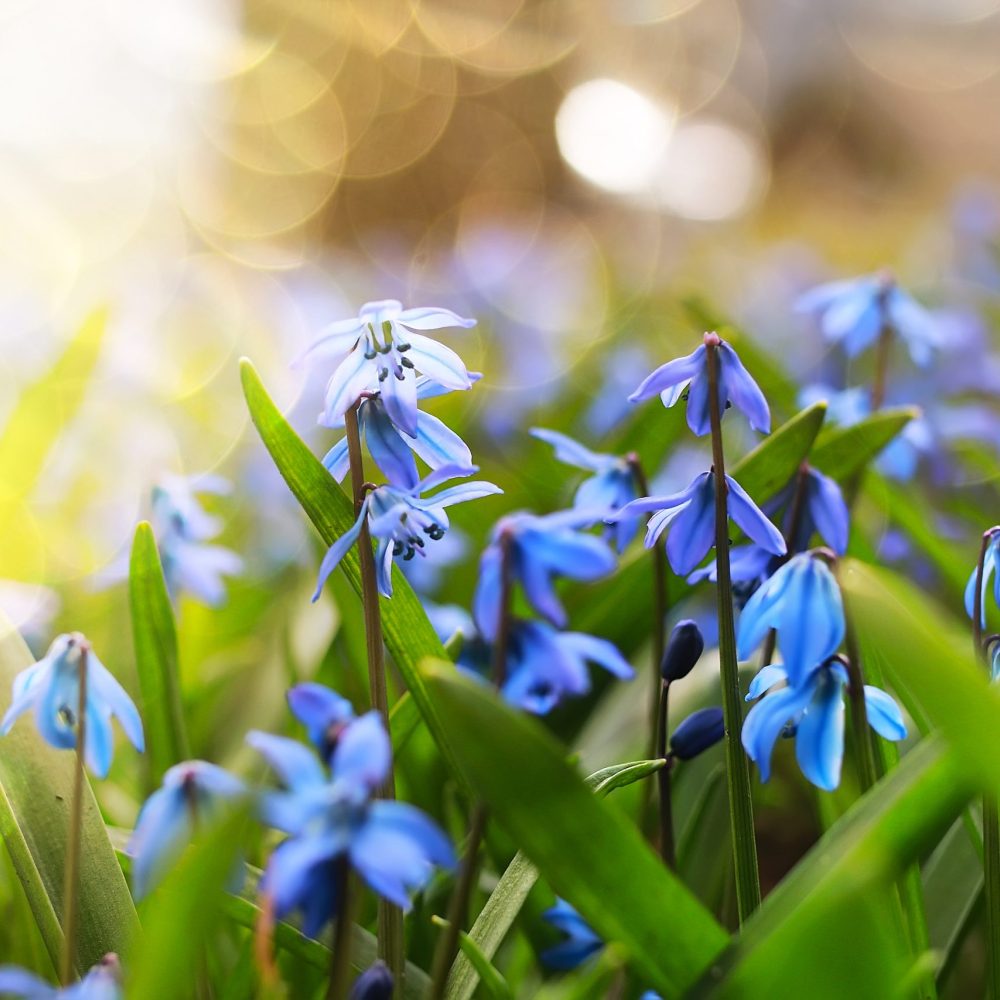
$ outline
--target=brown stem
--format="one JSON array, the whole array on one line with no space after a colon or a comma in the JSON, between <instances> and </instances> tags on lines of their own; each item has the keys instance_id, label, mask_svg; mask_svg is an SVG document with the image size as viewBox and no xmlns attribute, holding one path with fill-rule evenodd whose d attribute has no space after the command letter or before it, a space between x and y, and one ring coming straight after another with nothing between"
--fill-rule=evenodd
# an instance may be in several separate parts
<instances>
[{"instance_id":1,"label":"brown stem","mask_svg":"<svg viewBox=\"0 0 1000 1000\"><path fill-rule=\"evenodd\" d=\"M669 868L676 869L676 854L673 825L671 777L673 760L667 756L667 748L669 713L669 681L662 681L658 707L658 721L656 733L656 757L668 761L658 772L660 835L660 845L661 857Z\"/></svg>"},{"instance_id":2,"label":"brown stem","mask_svg":"<svg viewBox=\"0 0 1000 1000\"><path fill-rule=\"evenodd\" d=\"M334 887L338 915L336 919L332 944L330 978L327 996L329 1000L346 1000L349 982L352 927L352 909L350 897L350 874L347 856L342 854L334 863Z\"/></svg>"}]
</instances>

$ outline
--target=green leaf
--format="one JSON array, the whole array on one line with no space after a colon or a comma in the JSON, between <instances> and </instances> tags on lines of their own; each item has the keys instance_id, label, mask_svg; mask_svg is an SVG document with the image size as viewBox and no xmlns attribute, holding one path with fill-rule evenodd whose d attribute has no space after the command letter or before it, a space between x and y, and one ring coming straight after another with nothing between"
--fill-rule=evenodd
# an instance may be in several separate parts
<instances>
[{"instance_id":1,"label":"green leaf","mask_svg":"<svg viewBox=\"0 0 1000 1000\"><path fill-rule=\"evenodd\" d=\"M920 415L919 409L911 407L882 410L851 426L828 428L820 437L810 457L810 462L827 475L839 481L848 480L872 461L899 433L910 421Z\"/></svg>"},{"instance_id":2,"label":"green leaf","mask_svg":"<svg viewBox=\"0 0 1000 1000\"><path fill-rule=\"evenodd\" d=\"M486 993L494 1000L512 1000L513 995L508 983L468 933L459 930L459 945L462 953L473 967ZM450 926L448 921L435 915L431 921L442 929ZM446 989L445 996L450 997L450 992Z\"/></svg>"},{"instance_id":3,"label":"green leaf","mask_svg":"<svg viewBox=\"0 0 1000 1000\"><path fill-rule=\"evenodd\" d=\"M0 741L0 832L52 961L57 964L62 941L60 922L63 905L63 869L67 851L75 762L74 752L57 750L45 744L35 729L33 716L27 714ZM82 845L79 888L78 971L84 972L110 950L126 955L139 929L135 908L88 782L84 786ZM3 622L0 640L0 715L9 708L12 683L18 673L33 663L32 655L15 630Z\"/></svg>"},{"instance_id":4,"label":"green leaf","mask_svg":"<svg viewBox=\"0 0 1000 1000\"><path fill-rule=\"evenodd\" d=\"M148 784L150 789L158 787L165 771L173 765L190 757L181 699L176 624L152 527L144 520L136 529L131 554L129 576L129 593L137 671L142 699L148 759Z\"/></svg>"},{"instance_id":5,"label":"green leaf","mask_svg":"<svg viewBox=\"0 0 1000 1000\"><path fill-rule=\"evenodd\" d=\"M467 779L558 895L568 899L603 939L622 943L639 973L650 986L672 995L682 992L725 946L728 937L708 912L660 862L634 827L617 811L595 796L564 758L564 751L538 721L516 713L483 687L434 662L425 662L423 669L428 686L456 743L463 750L457 759Z\"/></svg>"},{"instance_id":6,"label":"green leaf","mask_svg":"<svg viewBox=\"0 0 1000 1000\"><path fill-rule=\"evenodd\" d=\"M355 519L353 504L322 464L295 433L269 397L251 363L244 358L241 362L242 384L252 419L280 473L326 544L330 545L350 529ZM411 587L398 569L393 567L393 598L380 600L383 630L386 645L438 747L455 774L460 774L455 748L417 666L424 656L444 660L446 653ZM356 549L352 549L342 561L341 567L357 593L361 593L360 565Z\"/></svg>"}]
</instances>

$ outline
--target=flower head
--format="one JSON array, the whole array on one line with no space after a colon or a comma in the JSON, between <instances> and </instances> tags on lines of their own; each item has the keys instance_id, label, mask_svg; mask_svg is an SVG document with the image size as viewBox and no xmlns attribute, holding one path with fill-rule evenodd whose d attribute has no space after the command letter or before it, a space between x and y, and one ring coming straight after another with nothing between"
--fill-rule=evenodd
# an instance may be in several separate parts
<instances>
[{"instance_id":1,"label":"flower head","mask_svg":"<svg viewBox=\"0 0 1000 1000\"><path fill-rule=\"evenodd\" d=\"M655 512L648 522L645 544L650 549L669 525L673 526L667 541L667 555L674 572L680 575L690 573L704 557L715 542L715 473L709 472L698 475L688 488L676 494L638 499L628 504L610 519L615 520L643 512ZM727 511L732 520L758 545L776 555L784 555L786 548L783 537L737 482L727 475Z\"/></svg>"},{"instance_id":2,"label":"flower head","mask_svg":"<svg viewBox=\"0 0 1000 1000\"><path fill-rule=\"evenodd\" d=\"M80 632L57 636L43 658L17 675L13 681L12 703L0 723L0 735L6 735L20 716L30 709L34 709L37 728L44 740L58 749L74 749L77 743L81 661L86 655L86 714L84 755L87 765L95 775L102 778L107 775L113 756L112 716L116 717L129 740L140 753L145 748L142 724L136 707L120 684L103 665Z\"/></svg>"},{"instance_id":3,"label":"flower head","mask_svg":"<svg viewBox=\"0 0 1000 1000\"><path fill-rule=\"evenodd\" d=\"M454 504L501 493L500 488L488 482L476 481L449 487L430 497L420 495L451 478L470 475L476 467L464 468L446 465L439 468L409 489L385 485L376 488L367 494L354 525L331 546L321 564L314 601L318 599L325 581L357 540L366 519L372 537L377 539L376 567L380 593L387 597L392 595L391 567L393 558L399 556L408 561L418 554L423 556L426 542L440 539L448 529L449 523L445 508Z\"/></svg>"},{"instance_id":4,"label":"flower head","mask_svg":"<svg viewBox=\"0 0 1000 1000\"><path fill-rule=\"evenodd\" d=\"M565 626L566 615L554 587L554 578L559 575L582 581L592 581L608 574L615 568L616 560L613 552L602 539L578 530L604 518L604 511L575 509L542 516L523 512L505 516L494 527L490 543L482 553L473 608L476 624L483 636L490 642L496 637L504 587L503 574L505 561L511 582L520 582L528 601L536 611L558 627Z\"/></svg>"},{"instance_id":5,"label":"flower head","mask_svg":"<svg viewBox=\"0 0 1000 1000\"><path fill-rule=\"evenodd\" d=\"M565 463L595 473L579 485L574 498L574 507L590 510L604 509L609 513L614 513L639 495L635 464L627 457L596 453L563 434L544 428L533 428L530 434L554 447L556 458ZM624 519L607 527L607 534L613 536L618 553L623 552L638 530L638 519Z\"/></svg>"},{"instance_id":6,"label":"flower head","mask_svg":"<svg viewBox=\"0 0 1000 1000\"><path fill-rule=\"evenodd\" d=\"M718 400L723 412L730 403L745 414L753 428L764 433L770 433L770 412L766 400L757 384L743 365L736 351L715 334L706 334L704 343L691 354L664 364L649 375L629 397L632 402L643 401L659 394L664 405L671 408L680 398L687 398L687 421L691 430L700 437L711 431L711 418L709 402L708 350L715 350L718 366Z\"/></svg>"},{"instance_id":7,"label":"flower head","mask_svg":"<svg viewBox=\"0 0 1000 1000\"><path fill-rule=\"evenodd\" d=\"M454 351L417 332L452 327L471 328L475 320L462 318L449 310L437 307L405 309L397 300L382 300L362 305L358 317L331 323L306 353L321 349L326 353L346 354L327 384L323 421L329 425L341 418L364 392L378 392L393 424L412 438L418 434L417 373L423 374L440 386L450 389L468 389L473 382L464 364Z\"/></svg>"},{"instance_id":8,"label":"flower head","mask_svg":"<svg viewBox=\"0 0 1000 1000\"><path fill-rule=\"evenodd\" d=\"M823 559L811 553L803 553L793 557L762 585L749 600L740 615L737 632L737 652L740 659L747 659L771 629L777 629L777 643L791 685L798 689L813 670L836 653L844 637L845 625L842 600L836 580Z\"/></svg>"},{"instance_id":9,"label":"flower head","mask_svg":"<svg viewBox=\"0 0 1000 1000\"><path fill-rule=\"evenodd\" d=\"M64 988L52 986L34 974L13 966L0 966L0 995L25 998L23 1000L120 1000L124 996L120 964L116 955L109 953L87 973L83 979Z\"/></svg>"},{"instance_id":10,"label":"flower head","mask_svg":"<svg viewBox=\"0 0 1000 1000\"><path fill-rule=\"evenodd\" d=\"M1000 528L992 528L990 532L984 556L981 589L980 609L981 613L980 628L986 628L986 608L990 578L993 577L994 602L1000 607L1000 537ZM975 613L976 583L978 568L978 563L970 575L965 591L965 606L968 616L973 619Z\"/></svg>"},{"instance_id":11,"label":"flower head","mask_svg":"<svg viewBox=\"0 0 1000 1000\"><path fill-rule=\"evenodd\" d=\"M749 756L759 767L762 782L770 777L770 761L774 746L779 736L785 733L795 736L797 761L807 779L821 789L832 791L839 784L844 748L844 715L843 692L849 682L846 670L838 659L832 658L810 673L802 684L785 687L766 695L750 710L743 724L742 742ZM867 718L871 728L888 740L898 741L906 737L906 726L896 702L881 689L866 684L864 691ZM748 701L789 677L784 669L774 664L762 669L752 683Z\"/></svg>"},{"instance_id":12,"label":"flower head","mask_svg":"<svg viewBox=\"0 0 1000 1000\"><path fill-rule=\"evenodd\" d=\"M683 761L692 759L719 742L723 737L725 732L723 710L718 707L709 707L695 712L685 718L676 728L670 739L670 751L672 756Z\"/></svg>"},{"instance_id":13,"label":"flower head","mask_svg":"<svg viewBox=\"0 0 1000 1000\"><path fill-rule=\"evenodd\" d=\"M879 273L848 280L831 282L812 289L796 301L796 310L819 316L820 329L828 341L842 343L846 354L853 358L876 342L884 326L890 328L905 341L915 365L926 367L943 341L932 314L898 286L890 273Z\"/></svg>"},{"instance_id":14,"label":"flower head","mask_svg":"<svg viewBox=\"0 0 1000 1000\"><path fill-rule=\"evenodd\" d=\"M295 909L303 911L303 932L314 937L336 912L340 901L334 897L334 865L345 860L374 891L404 910L411 909L410 893L424 886L436 866L452 867L455 858L447 837L420 810L403 802L373 799L373 793L389 772L391 748L380 714L372 711L346 724L337 738L328 773L308 748L296 741L259 732L249 733L247 741L265 757L288 790L265 797L263 805L267 823L291 835L272 853L260 888L272 899L278 919Z\"/></svg>"},{"instance_id":15,"label":"flower head","mask_svg":"<svg viewBox=\"0 0 1000 1000\"><path fill-rule=\"evenodd\" d=\"M215 822L223 809L246 793L243 784L223 769L206 761L194 760L174 765L164 775L161 787L149 797L143 806L128 846L128 854L133 858L132 871L133 893L140 900L160 881L165 873L176 861L199 827Z\"/></svg>"}]
</instances>

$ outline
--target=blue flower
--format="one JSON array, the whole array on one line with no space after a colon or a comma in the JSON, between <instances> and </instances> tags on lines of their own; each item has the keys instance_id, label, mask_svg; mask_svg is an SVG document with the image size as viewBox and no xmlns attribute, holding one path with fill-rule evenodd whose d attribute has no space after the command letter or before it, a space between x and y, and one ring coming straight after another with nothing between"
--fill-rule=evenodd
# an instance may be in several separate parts
<instances>
[{"instance_id":1,"label":"blue flower","mask_svg":"<svg viewBox=\"0 0 1000 1000\"><path fill-rule=\"evenodd\" d=\"M720 741L725 734L724 717L722 709L718 707L709 707L695 712L684 719L676 728L670 739L670 751L672 756L683 761L692 759Z\"/></svg>"},{"instance_id":2,"label":"blue flower","mask_svg":"<svg viewBox=\"0 0 1000 1000\"><path fill-rule=\"evenodd\" d=\"M172 596L188 591L210 606L219 606L225 599L224 577L237 574L244 568L241 558L230 549L206 543L221 531L221 522L204 511L196 496L198 492L219 494L228 492L230 484L220 477L207 475L196 480L179 476L167 476L153 488L151 522L156 537L167 587Z\"/></svg>"},{"instance_id":3,"label":"blue flower","mask_svg":"<svg viewBox=\"0 0 1000 1000\"><path fill-rule=\"evenodd\" d=\"M732 547L730 551L730 569L731 579L734 584L756 584L771 574L781 558L769 550L755 544ZM713 558L709 563L688 575L687 582L692 585L708 580L717 582L717 562Z\"/></svg>"},{"instance_id":4,"label":"blue flower","mask_svg":"<svg viewBox=\"0 0 1000 1000\"><path fill-rule=\"evenodd\" d=\"M830 342L841 342L848 357L854 357L875 343L884 327L888 326L904 340L915 364L924 368L931 362L934 351L942 346L942 338L931 313L898 286L891 275L880 273L825 284L811 290L796 301L797 311L818 315L822 333Z\"/></svg>"},{"instance_id":5,"label":"blue flower","mask_svg":"<svg viewBox=\"0 0 1000 1000\"><path fill-rule=\"evenodd\" d=\"M369 968L359 975L352 986L349 996L349 1000L392 1000L394 987L394 979L386 964L380 960L376 960Z\"/></svg>"},{"instance_id":6,"label":"blue flower","mask_svg":"<svg viewBox=\"0 0 1000 1000\"><path fill-rule=\"evenodd\" d=\"M812 670L835 654L844 637L845 624L842 600L837 582L824 560L808 552L793 557L775 572L750 598L740 615L737 632L737 653L740 659L747 659L771 629L777 629L777 643L792 687L799 688Z\"/></svg>"},{"instance_id":7,"label":"blue flower","mask_svg":"<svg viewBox=\"0 0 1000 1000\"><path fill-rule=\"evenodd\" d=\"M715 543L715 496L714 471L698 475L688 488L676 494L638 499L628 504L610 519L615 520L644 512L655 512L649 521L645 541L646 548L652 548L668 525L673 525L666 546L668 558L675 573L682 575L690 573L704 557ZM786 553L784 538L735 480L726 475L728 516L758 545L777 556Z\"/></svg>"},{"instance_id":8,"label":"blue flower","mask_svg":"<svg viewBox=\"0 0 1000 1000\"><path fill-rule=\"evenodd\" d=\"M805 777L819 788L832 792L839 783L844 749L844 715L843 690L848 684L848 674L838 659L829 659L797 686L787 686L769 694L754 705L745 719L742 732L743 745L751 759L758 765L762 782L770 777L770 762L775 742L782 733L795 733L797 761ZM866 712L871 728L888 740L898 741L906 737L906 726L899 708L890 695L878 688L866 685L864 689ZM751 686L747 700L751 700L788 677L784 669L774 664L761 669Z\"/></svg>"},{"instance_id":9,"label":"blue flower","mask_svg":"<svg viewBox=\"0 0 1000 1000\"><path fill-rule=\"evenodd\" d=\"M995 603L1000 607L1000 573L998 569L1000 565L1000 529L993 529L984 556L981 591L981 615L980 628L986 628L986 607L989 590L989 579L993 577L993 590ZM979 564L973 568L967 584L964 597L966 611L971 619L974 615L975 590Z\"/></svg>"},{"instance_id":10,"label":"blue flower","mask_svg":"<svg viewBox=\"0 0 1000 1000\"><path fill-rule=\"evenodd\" d=\"M765 505L765 510L770 514L785 506L784 525L791 551L798 552L807 549L814 533L818 533L827 545L838 555L845 555L848 543L850 516L839 485L832 479L807 464L772 501ZM796 495L800 489L804 491L796 511ZM790 535L794 526L794 538Z\"/></svg>"},{"instance_id":11,"label":"blue flower","mask_svg":"<svg viewBox=\"0 0 1000 1000\"><path fill-rule=\"evenodd\" d=\"M371 796L388 774L391 748L380 714L372 711L348 723L339 734L331 759L330 777L311 751L296 741L260 732L249 733L248 743L263 754L288 790L265 797L263 805L266 822L291 835L272 852L260 889L273 900L275 915L280 919L293 910L303 911L303 933L314 937L336 912L339 903L334 894L336 863L346 861L375 892L406 911L411 908L410 893L425 886L435 866L453 867L455 855L445 834L418 809L400 801L374 801Z\"/></svg>"},{"instance_id":12,"label":"blue flower","mask_svg":"<svg viewBox=\"0 0 1000 1000\"><path fill-rule=\"evenodd\" d=\"M449 523L445 508L454 504L501 493L500 488L488 482L478 481L452 486L430 497L421 497L423 493L451 478L470 475L476 469L443 465L408 490L384 484L368 493L353 526L331 546L321 564L314 601L318 599L325 581L357 540L366 517L372 537L377 539L376 567L380 593L387 597L392 595L391 567L394 555L407 560L423 552L426 542L440 539L448 529Z\"/></svg>"},{"instance_id":13,"label":"blue flower","mask_svg":"<svg viewBox=\"0 0 1000 1000\"><path fill-rule=\"evenodd\" d=\"M124 993L121 983L121 970L117 956L110 953L92 968L82 980L63 988L52 986L34 974L13 966L0 966L0 995L18 997L28 1000L122 1000Z\"/></svg>"},{"instance_id":14,"label":"blue flower","mask_svg":"<svg viewBox=\"0 0 1000 1000\"><path fill-rule=\"evenodd\" d=\"M380 393L376 392L362 398L358 410L359 427L373 460L392 485L405 488L415 487L420 480L414 456L419 457L433 470L448 464L469 468L472 464L471 452L463 440L439 419L423 411L417 411L415 434L411 435L394 423ZM348 440L345 436L332 447L322 462L339 483L349 472ZM416 400L429 398L451 391L422 376L416 380ZM344 415L328 420L325 412L318 422L333 427L344 427ZM470 385L481 377L478 373L470 373Z\"/></svg>"},{"instance_id":15,"label":"blue flower","mask_svg":"<svg viewBox=\"0 0 1000 1000\"><path fill-rule=\"evenodd\" d=\"M643 373L649 370L649 360L647 352L642 346L632 343L618 348L602 359L603 378L584 415L584 421L588 431L597 436L606 434L628 416L632 409L627 398L629 390L643 377Z\"/></svg>"},{"instance_id":16,"label":"blue flower","mask_svg":"<svg viewBox=\"0 0 1000 1000\"><path fill-rule=\"evenodd\" d=\"M595 473L578 487L574 499L574 507L591 510L603 509L612 514L639 496L634 464L626 457L595 453L562 433L542 428L533 428L530 432L533 436L553 446L557 459L570 465ZM620 554L633 538L638 528L638 519L624 519L606 529L615 540L617 550Z\"/></svg>"},{"instance_id":17,"label":"blue flower","mask_svg":"<svg viewBox=\"0 0 1000 1000\"><path fill-rule=\"evenodd\" d=\"M660 669L662 679L667 682L673 682L684 678L691 672L704 651L704 638L696 622L687 618L677 623L672 630L665 650Z\"/></svg>"},{"instance_id":18,"label":"blue flower","mask_svg":"<svg viewBox=\"0 0 1000 1000\"><path fill-rule=\"evenodd\" d=\"M504 547L509 552L508 569L512 583L520 581L528 601L536 611L558 627L565 626L566 615L554 589L554 577L559 575L582 581L592 581L612 572L616 564L614 553L603 540L577 530L604 518L604 512L573 509L543 516L517 512L502 518L493 529L490 543L482 553L473 610L478 629L489 642L496 637L503 593L502 569Z\"/></svg>"},{"instance_id":19,"label":"blue flower","mask_svg":"<svg viewBox=\"0 0 1000 1000\"><path fill-rule=\"evenodd\" d=\"M540 956L542 962L551 968L566 971L577 968L604 947L604 943L574 908L564 900L557 898L555 905L544 912L541 917L566 935L566 939L558 944L543 951Z\"/></svg>"},{"instance_id":20,"label":"blue flower","mask_svg":"<svg viewBox=\"0 0 1000 1000\"><path fill-rule=\"evenodd\" d=\"M723 411L730 403L745 414L753 428L764 433L770 433L770 413L765 397L742 363L735 351L715 334L705 334L705 342L690 355L666 363L649 375L629 397L631 402L639 402L659 394L664 405L670 407L687 394L687 421L691 430L698 436L708 434L711 429L709 406L709 382L707 364L707 353L710 345L716 352L718 363L718 398Z\"/></svg>"},{"instance_id":21,"label":"blue flower","mask_svg":"<svg viewBox=\"0 0 1000 1000\"><path fill-rule=\"evenodd\" d=\"M508 638L508 654L507 677L502 689L502 696L509 702L533 714L545 715L567 697L578 697L587 694L591 687L587 663L594 662L619 679L629 680L634 677L634 671L615 646L607 640L582 633L570 632L561 633L545 622L530 620L518 620L512 623Z\"/></svg>"},{"instance_id":22,"label":"blue flower","mask_svg":"<svg viewBox=\"0 0 1000 1000\"><path fill-rule=\"evenodd\" d=\"M98 778L106 777L113 758L112 716L117 718L126 736L138 751L143 752L144 740L141 719L134 704L120 684L103 665L80 632L57 636L43 658L17 675L13 681L12 703L0 723L0 735L6 735L19 717L29 709L34 709L38 731L49 744L60 749L76 748L79 698L79 670L82 653L86 649L86 726L84 755L88 767Z\"/></svg>"},{"instance_id":23,"label":"blue flower","mask_svg":"<svg viewBox=\"0 0 1000 1000\"><path fill-rule=\"evenodd\" d=\"M393 424L412 438L418 435L417 372L446 389L468 389L473 381L464 364L454 351L416 332L452 327L471 328L476 320L462 318L449 310L435 307L406 309L395 299L367 303L360 308L358 317L332 323L310 347L307 354L320 349L325 353L346 354L330 378L326 390L324 421L330 425L343 415L365 392L377 392Z\"/></svg>"},{"instance_id":24,"label":"blue flower","mask_svg":"<svg viewBox=\"0 0 1000 1000\"><path fill-rule=\"evenodd\" d=\"M141 810L127 850L132 859L132 879L135 898L140 900L150 892L177 860L198 829L217 820L223 809L246 793L243 784L223 769L206 761L194 760L174 765L164 775L161 787L148 798ZM238 867L237 875L242 878L242 867Z\"/></svg>"},{"instance_id":25,"label":"blue flower","mask_svg":"<svg viewBox=\"0 0 1000 1000\"><path fill-rule=\"evenodd\" d=\"M292 713L306 728L310 740L325 759L330 756L345 725L354 719L354 711L351 703L330 688L314 682L306 682L293 686L286 695Z\"/></svg>"}]
</instances>

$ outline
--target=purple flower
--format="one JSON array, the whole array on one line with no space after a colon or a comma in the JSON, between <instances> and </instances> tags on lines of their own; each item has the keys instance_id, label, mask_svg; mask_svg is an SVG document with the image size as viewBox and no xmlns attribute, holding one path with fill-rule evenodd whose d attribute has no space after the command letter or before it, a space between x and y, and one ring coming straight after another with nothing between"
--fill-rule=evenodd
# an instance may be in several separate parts
<instances>
[{"instance_id":1,"label":"purple flower","mask_svg":"<svg viewBox=\"0 0 1000 1000\"><path fill-rule=\"evenodd\" d=\"M92 967L83 979L64 988L52 986L34 974L13 966L0 966L0 995L20 997L26 1000L122 1000L124 993L121 982L121 970L117 956L109 953L99 963Z\"/></svg>"},{"instance_id":2,"label":"purple flower","mask_svg":"<svg viewBox=\"0 0 1000 1000\"><path fill-rule=\"evenodd\" d=\"M135 898L140 899L147 895L179 857L198 829L216 821L225 808L246 794L243 784L223 769L206 761L194 760L172 766L164 775L162 786L148 798L141 810L127 850L132 859L132 879ZM241 866L236 873L242 878Z\"/></svg>"},{"instance_id":3,"label":"purple flower","mask_svg":"<svg viewBox=\"0 0 1000 1000\"><path fill-rule=\"evenodd\" d=\"M672 569L679 575L689 574L706 555L715 541L715 473L709 472L698 475L688 488L676 494L638 499L627 504L611 520L646 512L655 512L648 522L645 544L650 549L668 526L673 525L667 541L667 553ZM783 555L786 551L785 542L780 533L733 478L726 475L728 516L759 546L776 555Z\"/></svg>"},{"instance_id":4,"label":"purple flower","mask_svg":"<svg viewBox=\"0 0 1000 1000\"><path fill-rule=\"evenodd\" d=\"M604 510L608 513L614 513L639 495L634 465L625 457L595 453L562 433L542 428L533 428L530 432L533 436L554 446L556 458L565 463L595 473L591 477L584 480L578 488L574 497L574 507L589 510ZM613 537L619 554L626 548L638 529L638 518L623 520L607 527L607 533Z\"/></svg>"},{"instance_id":5,"label":"purple flower","mask_svg":"<svg viewBox=\"0 0 1000 1000\"><path fill-rule=\"evenodd\" d=\"M380 593L387 597L392 595L391 566L395 555L408 560L419 554L423 557L426 542L440 539L448 529L449 523L445 508L454 504L501 493L500 488L488 482L476 481L449 487L430 497L420 495L451 478L472 474L477 469L443 465L409 489L385 485L378 487L367 494L354 525L331 546L321 564L314 601L318 599L325 581L357 540L366 517L372 537L377 539L376 567Z\"/></svg>"},{"instance_id":6,"label":"purple flower","mask_svg":"<svg viewBox=\"0 0 1000 1000\"><path fill-rule=\"evenodd\" d=\"M828 341L842 343L847 357L854 357L875 343L884 327L889 327L905 342L915 364L924 368L931 362L934 352L942 346L942 337L931 313L898 286L892 276L884 272L853 279L828 283L813 289L798 299L795 306L797 310L818 316L821 330Z\"/></svg>"},{"instance_id":7,"label":"purple flower","mask_svg":"<svg viewBox=\"0 0 1000 1000\"><path fill-rule=\"evenodd\" d=\"M106 777L113 758L112 716L116 717L130 742L141 753L144 748L143 728L139 714L134 704L120 684L103 665L80 632L57 636L43 658L17 675L13 681L12 703L0 723L0 735L6 735L20 716L30 709L34 709L37 728L44 740L58 749L74 749L77 741L77 719L80 693L79 670L83 650L87 649L85 758L88 767L98 778Z\"/></svg>"},{"instance_id":8,"label":"purple flower","mask_svg":"<svg viewBox=\"0 0 1000 1000\"><path fill-rule=\"evenodd\" d=\"M417 372L446 389L469 389L472 380L464 364L454 351L417 332L451 327L472 328L476 320L462 318L449 310L437 307L405 309L394 299L367 303L360 308L358 317L331 323L305 354L321 349L326 353L346 353L327 384L323 422L331 426L366 392L380 392L382 402L393 424L412 438L418 434Z\"/></svg>"},{"instance_id":9,"label":"purple flower","mask_svg":"<svg viewBox=\"0 0 1000 1000\"><path fill-rule=\"evenodd\" d=\"M503 592L502 568L504 547L508 552L508 569L512 582L520 582L528 601L536 611L558 627L565 626L566 615L554 589L554 578L559 575L582 581L592 581L612 572L616 564L615 555L603 540L577 530L603 518L603 511L575 510L540 516L524 512L503 517L493 529L490 543L482 554L473 610L475 621L482 635L491 642L496 636Z\"/></svg>"},{"instance_id":10,"label":"purple flower","mask_svg":"<svg viewBox=\"0 0 1000 1000\"><path fill-rule=\"evenodd\" d=\"M666 363L649 375L629 397L631 402L639 402L659 394L664 405L671 408L680 398L687 398L687 421L691 430L698 436L708 434L711 429L709 405L708 351L710 346L715 350L718 370L718 396L723 412L730 403L745 414L753 428L764 433L770 433L770 413L765 397L733 349L714 334L705 334L706 343L700 346L690 355Z\"/></svg>"}]
</instances>

